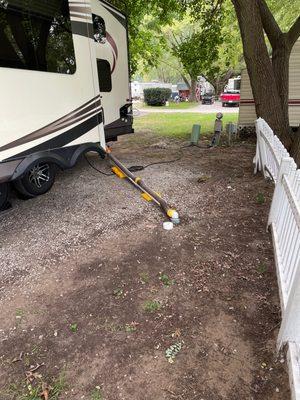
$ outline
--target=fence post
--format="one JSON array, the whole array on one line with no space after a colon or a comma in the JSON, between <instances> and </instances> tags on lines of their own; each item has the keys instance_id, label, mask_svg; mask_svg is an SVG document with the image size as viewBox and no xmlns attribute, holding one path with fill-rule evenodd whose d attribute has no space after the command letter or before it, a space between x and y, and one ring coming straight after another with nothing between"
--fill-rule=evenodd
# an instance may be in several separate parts
<instances>
[{"instance_id":1,"label":"fence post","mask_svg":"<svg viewBox=\"0 0 300 400\"><path fill-rule=\"evenodd\" d=\"M283 190L282 185L282 179L283 175L289 174L293 167L294 163L293 159L290 157L286 157L281 160L281 163L279 171L275 188L272 202L269 216L268 221L268 227L273 223L275 222L277 215L279 207L281 206L280 201L282 190Z\"/></svg>"}]
</instances>

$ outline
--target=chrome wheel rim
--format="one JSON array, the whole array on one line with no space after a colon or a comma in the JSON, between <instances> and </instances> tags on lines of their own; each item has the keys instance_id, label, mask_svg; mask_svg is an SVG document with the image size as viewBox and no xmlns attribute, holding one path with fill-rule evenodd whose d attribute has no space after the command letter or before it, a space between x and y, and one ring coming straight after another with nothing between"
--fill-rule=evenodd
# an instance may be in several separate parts
<instances>
[{"instance_id":1,"label":"chrome wheel rim","mask_svg":"<svg viewBox=\"0 0 300 400\"><path fill-rule=\"evenodd\" d=\"M30 183L38 188L42 188L50 179L50 169L49 164L36 164L29 172L29 181Z\"/></svg>"}]
</instances>

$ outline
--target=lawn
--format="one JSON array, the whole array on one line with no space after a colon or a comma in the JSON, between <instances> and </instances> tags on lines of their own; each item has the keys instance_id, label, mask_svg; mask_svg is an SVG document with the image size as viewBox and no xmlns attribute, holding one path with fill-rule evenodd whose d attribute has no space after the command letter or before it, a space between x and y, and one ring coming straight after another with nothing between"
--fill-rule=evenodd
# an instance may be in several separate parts
<instances>
[{"instance_id":1,"label":"lawn","mask_svg":"<svg viewBox=\"0 0 300 400\"><path fill-rule=\"evenodd\" d=\"M153 106L149 106L142 102L138 102L140 103L136 103L135 107L137 108L141 108L148 109L146 108L156 109L156 108L161 110L162 109L176 109L180 110L185 109L189 109L195 107L201 103L195 102L181 102L179 103L169 102L169 106L156 106L158 107Z\"/></svg>"},{"instance_id":2,"label":"lawn","mask_svg":"<svg viewBox=\"0 0 300 400\"><path fill-rule=\"evenodd\" d=\"M164 113L153 113L135 119L134 127L136 132L142 132L149 131L157 135L185 139L191 135L192 127L195 124L200 124L202 129L201 130L202 134L208 134L213 132L215 118L215 114L210 114L188 113L187 114L179 113L168 114ZM224 126L230 122L236 123L238 118L238 114L225 114L223 118Z\"/></svg>"}]
</instances>

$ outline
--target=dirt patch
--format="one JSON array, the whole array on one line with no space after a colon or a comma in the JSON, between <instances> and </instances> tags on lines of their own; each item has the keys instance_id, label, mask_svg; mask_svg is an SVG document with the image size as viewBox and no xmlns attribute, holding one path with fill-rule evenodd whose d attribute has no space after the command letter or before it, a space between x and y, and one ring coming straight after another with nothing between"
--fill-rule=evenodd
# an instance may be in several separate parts
<instances>
[{"instance_id":1,"label":"dirt patch","mask_svg":"<svg viewBox=\"0 0 300 400\"><path fill-rule=\"evenodd\" d=\"M179 210L183 222L170 233L162 230L163 215L151 204L145 203L125 181L94 175L88 180L91 171L84 162L74 170L60 176L58 183L51 194L27 203L18 203L10 215L3 220L3 231L2 264L6 280L2 287L0 325L1 329L0 376L1 400L22 399L20 392L29 390L24 386L24 373L37 364L44 364L39 370L42 382L54 382L63 372L65 376L59 399L152 400L200 400L289 399L288 378L282 358L277 361L275 353L277 329L280 317L277 283L270 236L265 228L273 188L259 176L253 176L252 161L255 148L252 144L243 144L232 147L210 150L186 149L181 160L176 163L152 167L142 173L149 184L170 199ZM179 155L180 142L168 141L163 146L160 137L144 136L140 142L135 137L124 138L114 146L115 155L131 165L171 159ZM34 229L33 218L38 216L43 213L45 230L33 240L28 236ZM173 364L168 361L165 351L179 345L180 349L174 356ZM30 218L17 215L20 210L29 212ZM20 247L8 254L8 249L20 242ZM23 263L17 253L24 249ZM4 236L11 228L14 235ZM21 361L11 362L21 354ZM65 199L60 203L54 198Z\"/></svg>"}]
</instances>

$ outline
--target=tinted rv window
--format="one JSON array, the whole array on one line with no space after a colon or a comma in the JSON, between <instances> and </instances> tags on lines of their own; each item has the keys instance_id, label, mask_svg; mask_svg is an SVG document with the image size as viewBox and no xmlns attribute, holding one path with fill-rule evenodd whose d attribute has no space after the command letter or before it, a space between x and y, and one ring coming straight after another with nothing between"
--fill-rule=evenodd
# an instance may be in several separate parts
<instances>
[{"instance_id":1,"label":"tinted rv window","mask_svg":"<svg viewBox=\"0 0 300 400\"><path fill-rule=\"evenodd\" d=\"M69 12L68 0L0 0L0 67L16 68L69 74L73 74L76 69L70 17Z\"/></svg>"},{"instance_id":2,"label":"tinted rv window","mask_svg":"<svg viewBox=\"0 0 300 400\"><path fill-rule=\"evenodd\" d=\"M107 60L97 59L98 76L100 92L109 92L113 89L112 88L111 69L110 64Z\"/></svg>"},{"instance_id":3,"label":"tinted rv window","mask_svg":"<svg viewBox=\"0 0 300 400\"><path fill-rule=\"evenodd\" d=\"M94 14L92 15L93 19L93 24L94 36L94 40L99 43L105 43L106 41L106 29L105 22L103 18L97 15Z\"/></svg>"}]
</instances>

